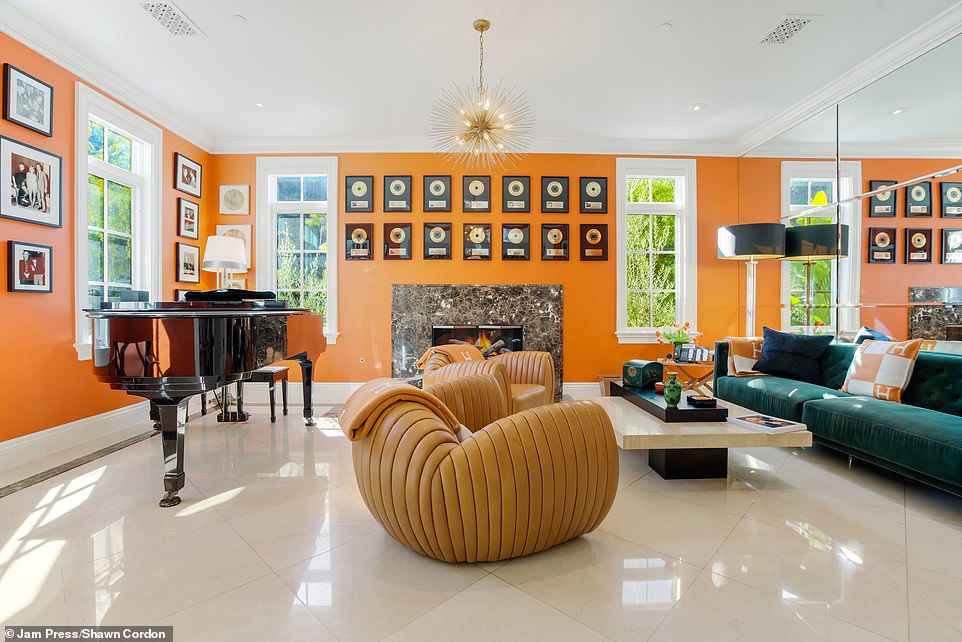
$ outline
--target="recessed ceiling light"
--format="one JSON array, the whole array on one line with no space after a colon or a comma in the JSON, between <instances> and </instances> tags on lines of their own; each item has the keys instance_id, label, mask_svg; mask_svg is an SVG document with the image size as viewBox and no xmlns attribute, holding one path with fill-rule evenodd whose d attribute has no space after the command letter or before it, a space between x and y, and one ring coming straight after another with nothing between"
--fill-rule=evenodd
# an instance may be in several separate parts
<instances>
[{"instance_id":1,"label":"recessed ceiling light","mask_svg":"<svg viewBox=\"0 0 962 642\"><path fill-rule=\"evenodd\" d=\"M264 105L263 103L259 102L254 105L258 108L262 108Z\"/></svg>"},{"instance_id":2,"label":"recessed ceiling light","mask_svg":"<svg viewBox=\"0 0 962 642\"><path fill-rule=\"evenodd\" d=\"M896 116L901 114L909 110L911 108L909 107L898 107L887 113L892 116Z\"/></svg>"},{"instance_id":3,"label":"recessed ceiling light","mask_svg":"<svg viewBox=\"0 0 962 642\"><path fill-rule=\"evenodd\" d=\"M706 109L707 105L704 103L697 103L690 105L686 108L688 112L698 112Z\"/></svg>"},{"instance_id":4,"label":"recessed ceiling light","mask_svg":"<svg viewBox=\"0 0 962 642\"><path fill-rule=\"evenodd\" d=\"M667 32L671 30L673 26L672 23L667 22L659 24L659 29L664 32Z\"/></svg>"},{"instance_id":5,"label":"recessed ceiling light","mask_svg":"<svg viewBox=\"0 0 962 642\"><path fill-rule=\"evenodd\" d=\"M233 17L232 18L235 22L239 24L243 24L248 22L248 19L244 16L240 14L235 14L231 16Z\"/></svg>"}]
</instances>

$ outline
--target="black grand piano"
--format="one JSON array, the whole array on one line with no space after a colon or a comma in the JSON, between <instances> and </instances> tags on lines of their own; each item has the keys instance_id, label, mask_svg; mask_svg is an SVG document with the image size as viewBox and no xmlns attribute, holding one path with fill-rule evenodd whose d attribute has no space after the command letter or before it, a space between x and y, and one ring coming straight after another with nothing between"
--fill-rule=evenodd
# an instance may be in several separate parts
<instances>
[{"instance_id":1,"label":"black grand piano","mask_svg":"<svg viewBox=\"0 0 962 642\"><path fill-rule=\"evenodd\" d=\"M164 488L166 493L159 505L165 508L180 504L179 490L185 486L184 453L188 398L194 395L214 390L250 377L252 371L280 360L295 360L301 365L304 390L304 421L309 426L314 424L311 389L313 362L325 348L322 317L304 309L289 308L284 300L246 300L139 303L127 303L118 308L85 310L93 322L93 366L95 375L112 388L149 399L159 412L165 463Z\"/></svg>"}]
</instances>

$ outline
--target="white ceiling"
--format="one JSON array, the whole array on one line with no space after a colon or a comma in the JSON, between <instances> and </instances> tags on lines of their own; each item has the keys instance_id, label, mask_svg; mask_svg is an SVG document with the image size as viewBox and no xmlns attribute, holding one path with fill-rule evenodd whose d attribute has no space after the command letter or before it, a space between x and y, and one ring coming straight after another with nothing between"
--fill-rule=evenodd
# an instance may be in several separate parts
<instances>
[{"instance_id":1,"label":"white ceiling","mask_svg":"<svg viewBox=\"0 0 962 642\"><path fill-rule=\"evenodd\" d=\"M477 76L477 35L470 26L474 18L487 17L493 24L485 38L486 78L517 85L534 107L536 148L573 151L588 149L643 152L666 141L692 152L732 149L847 72L959 2L955 0L529 0L421 0L413 3L384 0L175 0L205 35L179 38L168 33L141 8L139 0L0 0L0 27L84 75L88 80L212 151L265 151L314 146L316 151L430 149L428 119L434 98L453 81L466 82ZM816 14L820 16L784 47L757 43L785 14ZM685 109L692 103L707 103L707 109L693 114ZM246 24L231 17L236 13L248 18ZM671 22L670 32L658 27Z\"/></svg>"}]
</instances>

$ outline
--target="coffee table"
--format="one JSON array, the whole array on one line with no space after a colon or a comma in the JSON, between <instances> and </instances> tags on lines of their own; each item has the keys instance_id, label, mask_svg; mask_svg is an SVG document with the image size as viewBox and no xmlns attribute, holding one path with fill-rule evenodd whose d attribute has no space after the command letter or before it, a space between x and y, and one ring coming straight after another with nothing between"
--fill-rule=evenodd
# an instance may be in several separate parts
<instances>
[{"instance_id":1,"label":"coffee table","mask_svg":"<svg viewBox=\"0 0 962 642\"><path fill-rule=\"evenodd\" d=\"M648 450L649 466L665 479L725 478L728 472L728 448L763 447L804 447L812 445L812 433L806 430L771 435L738 426L729 422L688 422L666 423L621 397L597 397L592 399L603 407L611 419L617 444L623 450ZM750 410L719 399L718 404L729 408L729 416L737 417L755 413Z\"/></svg>"}]
</instances>

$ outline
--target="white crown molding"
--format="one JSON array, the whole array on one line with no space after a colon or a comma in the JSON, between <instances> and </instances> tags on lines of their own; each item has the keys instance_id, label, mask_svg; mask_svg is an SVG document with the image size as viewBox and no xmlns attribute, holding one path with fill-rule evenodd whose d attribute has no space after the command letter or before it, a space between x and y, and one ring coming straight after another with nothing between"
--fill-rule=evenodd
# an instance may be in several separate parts
<instances>
[{"instance_id":1,"label":"white crown molding","mask_svg":"<svg viewBox=\"0 0 962 642\"><path fill-rule=\"evenodd\" d=\"M957 144L939 144L935 143L921 144L894 144L890 143L882 144L865 142L857 143L842 142L841 149L843 159L886 158L941 159L962 159L962 148ZM755 158L785 158L834 159L835 140L823 142L787 142L775 145L766 145L747 154L746 157Z\"/></svg>"},{"instance_id":2,"label":"white crown molding","mask_svg":"<svg viewBox=\"0 0 962 642\"><path fill-rule=\"evenodd\" d=\"M0 31L54 62L92 86L98 91L108 94L115 100L201 148L209 153L213 145L213 137L184 118L168 106L162 104L120 76L101 67L53 35L41 25L4 1L0 0Z\"/></svg>"},{"instance_id":3,"label":"white crown molding","mask_svg":"<svg viewBox=\"0 0 962 642\"><path fill-rule=\"evenodd\" d=\"M251 137L219 138L214 143L210 153L219 154L269 154L292 153L315 154L350 153L423 153L433 151L433 142L427 137L336 137ZM735 156L736 149L734 141L615 139L553 138L535 138L529 153L588 154L698 156Z\"/></svg>"},{"instance_id":4,"label":"white crown molding","mask_svg":"<svg viewBox=\"0 0 962 642\"><path fill-rule=\"evenodd\" d=\"M959 2L892 44L828 83L822 88L759 126L736 141L736 155L745 154L757 146L781 134L814 115L840 102L849 96L902 66L962 33L962 2Z\"/></svg>"}]
</instances>

